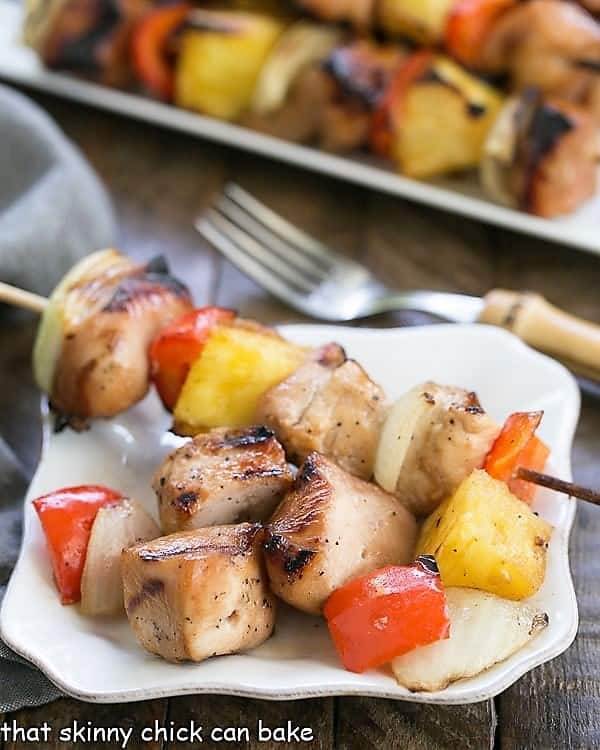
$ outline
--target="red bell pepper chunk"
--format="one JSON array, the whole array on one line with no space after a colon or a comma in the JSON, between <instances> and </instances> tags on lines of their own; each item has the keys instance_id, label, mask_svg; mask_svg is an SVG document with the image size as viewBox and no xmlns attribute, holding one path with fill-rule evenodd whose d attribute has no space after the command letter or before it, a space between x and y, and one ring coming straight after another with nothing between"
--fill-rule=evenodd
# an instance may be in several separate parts
<instances>
[{"instance_id":1,"label":"red bell pepper chunk","mask_svg":"<svg viewBox=\"0 0 600 750\"><path fill-rule=\"evenodd\" d=\"M447 50L460 62L468 66L476 67L487 38L500 14L515 4L516 0L459 0L451 12L446 24L445 35L445 42Z\"/></svg>"},{"instance_id":2,"label":"red bell pepper chunk","mask_svg":"<svg viewBox=\"0 0 600 750\"><path fill-rule=\"evenodd\" d=\"M217 325L233 321L236 315L234 311L218 307L204 307L186 314L162 330L150 346L150 367L151 377L165 406L169 411L173 410L192 363L200 356L211 330Z\"/></svg>"},{"instance_id":3,"label":"red bell pepper chunk","mask_svg":"<svg viewBox=\"0 0 600 750\"><path fill-rule=\"evenodd\" d=\"M51 556L55 581L63 604L73 604L81 599L81 580L92 526L99 508L114 503L123 497L120 493L100 485L84 485L60 489L35 499L33 503L44 531Z\"/></svg>"},{"instance_id":4,"label":"red bell pepper chunk","mask_svg":"<svg viewBox=\"0 0 600 750\"><path fill-rule=\"evenodd\" d=\"M509 487L514 494L526 502L531 502L535 491L535 486L530 483L515 478L515 474L518 467L522 467L537 471L543 470L550 451L548 447L536 436L535 432L541 421L544 412L518 412L509 416L486 458L483 468L493 477L508 483Z\"/></svg>"},{"instance_id":5,"label":"red bell pepper chunk","mask_svg":"<svg viewBox=\"0 0 600 750\"><path fill-rule=\"evenodd\" d=\"M533 471L542 472L547 461L550 451L547 445L536 436L533 436L526 447L519 456L518 465ZM512 493L530 505L536 490L536 485L521 479L515 478L509 479L508 486Z\"/></svg>"},{"instance_id":6,"label":"red bell pepper chunk","mask_svg":"<svg viewBox=\"0 0 600 750\"><path fill-rule=\"evenodd\" d=\"M350 671L361 672L380 666L413 649L448 637L450 626L445 594L434 558L426 555L418 558L409 566L388 566L352 580L334 592L325 603L324 612L330 632L343 665Z\"/></svg>"},{"instance_id":7,"label":"red bell pepper chunk","mask_svg":"<svg viewBox=\"0 0 600 750\"><path fill-rule=\"evenodd\" d=\"M407 92L413 84L423 77L431 65L434 59L433 53L426 49L414 53L403 63L399 67L392 79L385 94L372 117L370 131L370 143L375 152L386 157L390 157L395 136L402 113Z\"/></svg>"},{"instance_id":8,"label":"red bell pepper chunk","mask_svg":"<svg viewBox=\"0 0 600 750\"><path fill-rule=\"evenodd\" d=\"M136 73L151 93L164 100L169 100L173 98L174 80L173 66L169 58L168 49L170 37L185 20L190 10L190 6L186 2L151 10L138 21L132 32L131 41L131 47L133 66Z\"/></svg>"}]
</instances>

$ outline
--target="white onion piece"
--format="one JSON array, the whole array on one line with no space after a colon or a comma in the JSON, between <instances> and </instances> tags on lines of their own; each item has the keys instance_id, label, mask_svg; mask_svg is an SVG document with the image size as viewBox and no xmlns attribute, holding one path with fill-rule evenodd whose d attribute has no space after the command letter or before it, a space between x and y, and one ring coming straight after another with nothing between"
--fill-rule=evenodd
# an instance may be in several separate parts
<instances>
[{"instance_id":1,"label":"white onion piece","mask_svg":"<svg viewBox=\"0 0 600 750\"><path fill-rule=\"evenodd\" d=\"M120 566L122 550L138 542L149 541L162 535L158 525L138 503L129 499L124 499L114 504L99 509L92 527L81 583L81 612L91 616L118 614L124 611L122 580Z\"/></svg>"},{"instance_id":2,"label":"white onion piece","mask_svg":"<svg viewBox=\"0 0 600 750\"><path fill-rule=\"evenodd\" d=\"M290 88L300 71L310 64L324 60L337 44L342 36L337 29L302 21L292 25L280 38L264 64L257 82L250 107L252 111L258 114L265 114L275 111L284 103Z\"/></svg>"},{"instance_id":3,"label":"white onion piece","mask_svg":"<svg viewBox=\"0 0 600 750\"><path fill-rule=\"evenodd\" d=\"M423 398L423 385L419 385L409 391L396 402L389 412L380 434L375 463L374 474L377 484L390 493L395 492L399 476L414 435L421 420L428 420L434 406Z\"/></svg>"},{"instance_id":4,"label":"white onion piece","mask_svg":"<svg viewBox=\"0 0 600 750\"><path fill-rule=\"evenodd\" d=\"M516 97L508 100L497 117L485 141L483 155L480 167L480 177L482 185L489 196L504 205L513 207L517 206L517 200L511 189L510 180L511 169L514 162L517 146L517 118L521 103L520 98Z\"/></svg>"},{"instance_id":5,"label":"white onion piece","mask_svg":"<svg viewBox=\"0 0 600 750\"><path fill-rule=\"evenodd\" d=\"M89 291L83 288L86 281L90 281L111 269L111 272L119 273L134 264L115 249L104 249L85 257L72 267L52 292L40 322L33 351L33 370L37 385L44 393L51 393L57 361L61 354L65 322L75 322L91 312ZM81 290L71 293L73 289L82 284ZM101 304L103 300L97 300L97 304Z\"/></svg>"},{"instance_id":6,"label":"white onion piece","mask_svg":"<svg viewBox=\"0 0 600 750\"><path fill-rule=\"evenodd\" d=\"M412 691L441 691L449 684L459 679L474 676L509 657L547 626L548 618L545 613L530 605L515 601L506 600L489 593L473 589L452 587L446 590L451 627L450 638L418 648L392 661L392 669L398 683Z\"/></svg>"}]
</instances>

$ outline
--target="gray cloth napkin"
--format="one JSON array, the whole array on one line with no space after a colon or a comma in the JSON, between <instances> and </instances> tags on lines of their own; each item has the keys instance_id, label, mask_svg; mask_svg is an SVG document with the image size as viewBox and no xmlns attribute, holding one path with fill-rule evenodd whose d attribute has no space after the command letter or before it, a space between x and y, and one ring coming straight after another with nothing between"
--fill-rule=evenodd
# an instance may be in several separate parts
<instances>
[{"instance_id":1,"label":"gray cloth napkin","mask_svg":"<svg viewBox=\"0 0 600 750\"><path fill-rule=\"evenodd\" d=\"M107 195L90 167L73 144L68 141L47 114L27 98L8 87L0 86L0 280L46 295L52 290L67 269L82 256L112 244L116 235L114 216Z\"/></svg>"},{"instance_id":2,"label":"gray cloth napkin","mask_svg":"<svg viewBox=\"0 0 600 750\"><path fill-rule=\"evenodd\" d=\"M90 252L112 244L116 236L116 226L110 202L101 184L78 150L65 137L45 112L21 94L0 85L0 280L43 294L48 294L73 263ZM20 544L23 502L28 480L17 459L0 436L0 602L17 556ZM16 655L0 639L0 713L51 702L62 694L35 668Z\"/></svg>"},{"instance_id":3,"label":"gray cloth napkin","mask_svg":"<svg viewBox=\"0 0 600 750\"><path fill-rule=\"evenodd\" d=\"M10 574L17 558L21 536L21 522L23 511L23 500L28 484L25 472L8 446L0 438L0 602L3 597ZM18 656L0 640L0 713L11 711L27 706L38 706L56 699L61 695L60 691L39 671Z\"/></svg>"}]
</instances>

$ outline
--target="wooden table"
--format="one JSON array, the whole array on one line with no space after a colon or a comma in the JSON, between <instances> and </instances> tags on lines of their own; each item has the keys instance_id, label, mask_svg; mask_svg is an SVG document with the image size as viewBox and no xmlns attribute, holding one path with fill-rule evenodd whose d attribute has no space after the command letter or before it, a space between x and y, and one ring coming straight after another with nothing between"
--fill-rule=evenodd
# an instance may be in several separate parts
<instances>
[{"instance_id":1,"label":"wooden table","mask_svg":"<svg viewBox=\"0 0 600 750\"><path fill-rule=\"evenodd\" d=\"M217 303L236 307L244 314L267 322L302 319L278 303L214 254L191 228L191 220L227 179L234 179L271 205L342 252L364 262L397 288L423 287L479 294L494 286L536 289L566 309L599 322L600 259L564 248L522 237L229 149L50 98L36 96L90 159L111 192L121 226L121 248L143 258L160 252L169 256L176 273L192 284L197 304ZM285 725L288 720L313 728L315 741L304 746L315 748L403 749L472 748L600 748L600 553L600 509L581 505L572 539L571 559L582 619L577 640L566 654L528 674L495 700L469 706L440 708L383 700L348 698L277 702L206 696L176 698L133 704L97 706L66 699L36 710L24 710L10 717L27 727L47 721L59 727L74 720L104 725L143 727L156 719L184 726L193 718L204 726L255 726L259 717L270 726ZM10 442L31 473L35 468L39 447L36 392L31 380L29 359L34 327L33 322L6 323L0 324L0 433ZM582 415L574 448L575 478L585 484L600 486L600 395L584 395ZM377 326L419 321L414 316L378 319ZM294 745L253 743L247 747L282 748Z\"/></svg>"}]
</instances>

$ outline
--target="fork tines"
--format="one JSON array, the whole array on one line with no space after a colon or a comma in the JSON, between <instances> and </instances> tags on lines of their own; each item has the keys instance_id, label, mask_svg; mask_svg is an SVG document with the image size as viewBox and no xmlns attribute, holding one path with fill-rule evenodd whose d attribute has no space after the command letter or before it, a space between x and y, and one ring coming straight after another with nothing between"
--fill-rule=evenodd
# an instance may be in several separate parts
<instances>
[{"instance_id":1,"label":"fork tines","mask_svg":"<svg viewBox=\"0 0 600 750\"><path fill-rule=\"evenodd\" d=\"M203 216L196 221L198 231L244 273L277 296L308 295L327 279L338 263L346 261L312 237L291 224L236 185L230 183Z\"/></svg>"}]
</instances>

